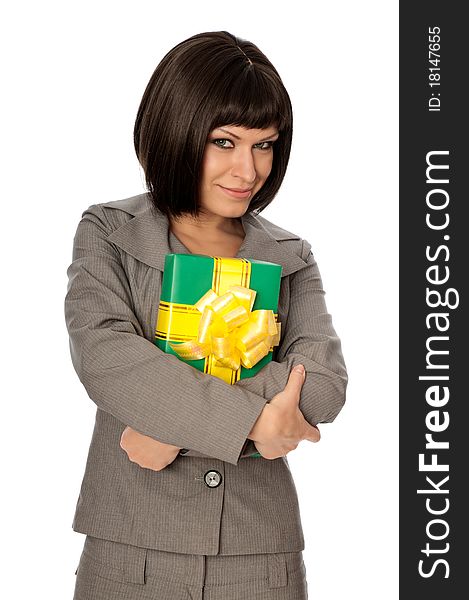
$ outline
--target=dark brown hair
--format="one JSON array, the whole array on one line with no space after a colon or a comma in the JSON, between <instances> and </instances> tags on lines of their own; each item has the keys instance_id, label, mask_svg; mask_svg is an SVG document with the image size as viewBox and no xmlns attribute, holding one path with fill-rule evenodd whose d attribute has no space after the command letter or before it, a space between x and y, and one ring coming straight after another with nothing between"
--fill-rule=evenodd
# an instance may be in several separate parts
<instances>
[{"instance_id":1,"label":"dark brown hair","mask_svg":"<svg viewBox=\"0 0 469 600\"><path fill-rule=\"evenodd\" d=\"M199 203L199 185L202 161L209 133L218 126L229 125L263 129L276 124L280 135L274 145L272 170L264 185L252 199L248 210L260 212L273 200L284 178L291 150L293 118L290 99L277 71L267 58L253 43L236 37L225 31L199 33L180 43L167 53L156 68L145 90L137 114L134 130L134 144L138 159L144 170L147 187L154 205L165 214L175 216L187 213L197 216Z\"/></svg>"}]
</instances>

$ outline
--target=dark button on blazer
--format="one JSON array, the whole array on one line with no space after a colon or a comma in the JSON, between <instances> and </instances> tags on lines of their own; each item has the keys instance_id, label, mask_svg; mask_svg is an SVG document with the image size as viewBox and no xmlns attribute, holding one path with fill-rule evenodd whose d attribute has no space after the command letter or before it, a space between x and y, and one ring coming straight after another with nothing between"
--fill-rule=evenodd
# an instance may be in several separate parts
<instances>
[{"instance_id":1,"label":"dark button on blazer","mask_svg":"<svg viewBox=\"0 0 469 600\"><path fill-rule=\"evenodd\" d=\"M230 385L211 375L202 373L173 355L162 352L153 342L166 253L188 251L170 230L166 216L152 206L146 193L122 200L91 205L82 215L75 234L65 302L65 316L73 365L89 397L97 405L96 420L72 527L75 531L114 541L172 552L210 555L291 552L305 549L296 491L286 457L273 460L249 457L256 449L247 436L267 401L284 388L293 365L303 363L307 371L299 405L306 419L313 424L332 421L344 405L347 376L339 341L326 308L320 275L308 242L251 212L241 218L246 235L237 256L282 264L278 319L282 323L280 344L275 350L274 359L254 376ZM130 461L118 442L126 425L157 440L190 450L160 472L145 469ZM206 473L218 472L218 486L206 486Z\"/></svg>"}]
</instances>

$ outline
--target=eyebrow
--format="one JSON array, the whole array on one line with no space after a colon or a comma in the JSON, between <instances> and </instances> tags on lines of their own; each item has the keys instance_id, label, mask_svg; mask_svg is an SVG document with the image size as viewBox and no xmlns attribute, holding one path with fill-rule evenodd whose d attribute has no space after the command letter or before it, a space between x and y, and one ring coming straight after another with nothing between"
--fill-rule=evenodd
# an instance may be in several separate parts
<instances>
[{"instance_id":1,"label":"eyebrow","mask_svg":"<svg viewBox=\"0 0 469 600\"><path fill-rule=\"evenodd\" d=\"M225 129L221 128L217 128L213 131L222 131L227 134L239 140L241 138L235 134ZM273 137L279 133L278 131L277 131L262 139L261 142L265 141L272 137Z\"/></svg>"}]
</instances>

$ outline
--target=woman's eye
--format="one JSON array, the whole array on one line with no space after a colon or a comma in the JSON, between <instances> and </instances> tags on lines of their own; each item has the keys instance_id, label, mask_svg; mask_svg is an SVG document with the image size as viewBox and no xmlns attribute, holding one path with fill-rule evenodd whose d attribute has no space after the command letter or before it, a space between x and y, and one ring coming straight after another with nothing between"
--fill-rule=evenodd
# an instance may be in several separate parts
<instances>
[{"instance_id":1,"label":"woman's eye","mask_svg":"<svg viewBox=\"0 0 469 600\"><path fill-rule=\"evenodd\" d=\"M220 139L216 139L212 140L213 143L218 146L222 148L228 148L233 146L231 146L226 145L226 143L231 144L233 143L230 140L226 139L218 138Z\"/></svg>"},{"instance_id":2,"label":"woman's eye","mask_svg":"<svg viewBox=\"0 0 469 600\"><path fill-rule=\"evenodd\" d=\"M274 143L274 141L268 141L264 142L261 142L254 145L260 147L260 149L266 150L272 147Z\"/></svg>"}]
</instances>

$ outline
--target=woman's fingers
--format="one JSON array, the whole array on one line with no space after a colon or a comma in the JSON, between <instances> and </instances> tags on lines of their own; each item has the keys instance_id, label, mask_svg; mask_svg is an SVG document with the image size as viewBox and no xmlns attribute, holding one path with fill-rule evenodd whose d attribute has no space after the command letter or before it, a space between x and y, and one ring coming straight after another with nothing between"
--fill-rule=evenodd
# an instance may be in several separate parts
<instances>
[{"instance_id":1,"label":"woman's fingers","mask_svg":"<svg viewBox=\"0 0 469 600\"><path fill-rule=\"evenodd\" d=\"M306 422L307 424L307 429L306 434L304 439L305 439L314 443L319 441L321 436L320 433L319 429L317 427L313 426Z\"/></svg>"},{"instance_id":2,"label":"woman's fingers","mask_svg":"<svg viewBox=\"0 0 469 600\"><path fill-rule=\"evenodd\" d=\"M290 392L293 397L299 402L302 388L306 374L304 366L300 364L295 366L292 370L289 377L285 391ZM320 441L320 432L318 428L310 424L305 419L305 430L303 438L314 443Z\"/></svg>"},{"instance_id":3,"label":"woman's fingers","mask_svg":"<svg viewBox=\"0 0 469 600\"><path fill-rule=\"evenodd\" d=\"M304 366L301 364L295 366L291 371L287 384L284 390L287 394L287 397L290 398L299 404L302 387L304 383L306 374ZM320 440L320 432L318 428L308 423L303 417L305 429L304 430L302 439L315 443Z\"/></svg>"},{"instance_id":4,"label":"woman's fingers","mask_svg":"<svg viewBox=\"0 0 469 600\"><path fill-rule=\"evenodd\" d=\"M297 365L291 370L287 384L283 391L288 393L289 397L293 397L299 402L302 387L305 380L305 370L303 365Z\"/></svg>"}]
</instances>

